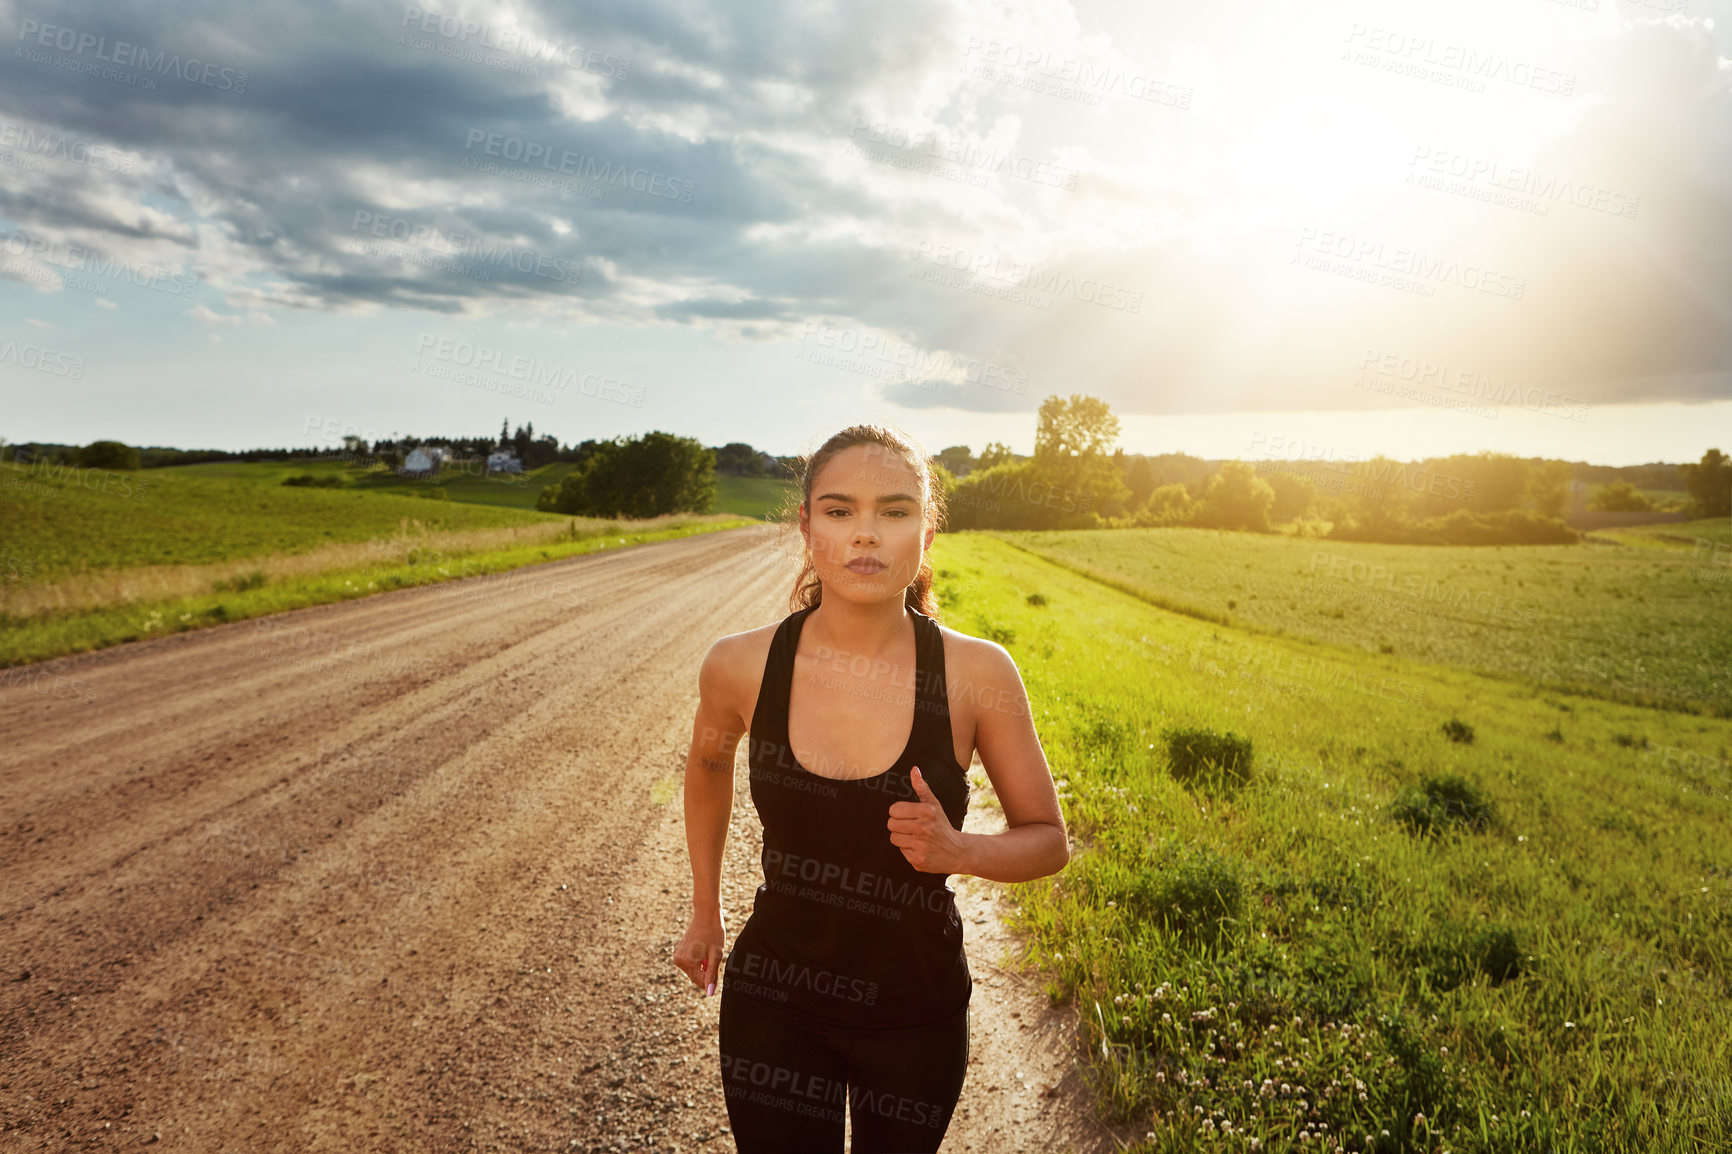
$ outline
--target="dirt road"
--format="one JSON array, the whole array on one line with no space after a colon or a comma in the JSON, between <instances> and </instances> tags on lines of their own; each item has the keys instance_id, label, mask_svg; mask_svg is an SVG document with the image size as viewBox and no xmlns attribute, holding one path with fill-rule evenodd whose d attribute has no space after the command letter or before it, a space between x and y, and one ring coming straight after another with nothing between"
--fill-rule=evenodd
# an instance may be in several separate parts
<instances>
[{"instance_id":1,"label":"dirt road","mask_svg":"<svg viewBox=\"0 0 1732 1154\"><path fill-rule=\"evenodd\" d=\"M0 688L0 1139L5 1148L338 1151L600 1150L731 1151L716 1056L716 999L702 1000L667 959L690 913L679 791L701 657L713 638L785 616L787 579L758 528L578 557L511 574L397 592L55 661L45 676ZM957 878L976 977L974 1063L945 1150L1115 1150L1115 1140L1088 1118L1067 1015L1047 1010L1036 986L995 964L1008 940L996 918L1001 885ZM758 826L741 769L726 874L729 935L743 925L758 878ZM990 828L995 811L981 807L967 828Z\"/></svg>"}]
</instances>

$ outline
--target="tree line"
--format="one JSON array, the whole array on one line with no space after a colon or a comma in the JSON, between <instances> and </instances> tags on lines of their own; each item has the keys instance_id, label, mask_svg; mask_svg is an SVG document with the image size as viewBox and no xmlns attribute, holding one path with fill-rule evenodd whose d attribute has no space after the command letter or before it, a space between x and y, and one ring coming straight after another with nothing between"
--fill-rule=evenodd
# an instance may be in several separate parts
<instances>
[{"instance_id":1,"label":"tree line","mask_svg":"<svg viewBox=\"0 0 1732 1154\"><path fill-rule=\"evenodd\" d=\"M1580 466L1561 460L1530 460L1499 453L1458 454L1405 463L1380 455L1364 460L1286 459L1210 462L1184 454L1126 455L1117 445L1120 421L1100 398L1048 396L1039 408L1033 457L1007 457L995 451L971 462L964 447L943 450L934 460L945 481L948 528L1061 529L1187 526L1267 532L1280 525L1297 534L1363 541L1478 544L1570 542L1578 537L1563 521ZM1712 448L1696 464L1640 466L1643 482L1679 482L1690 495L1688 511L1697 517L1727 516L1732 509L1732 459ZM1589 507L1635 510L1654 506L1626 480L1603 487Z\"/></svg>"}]
</instances>

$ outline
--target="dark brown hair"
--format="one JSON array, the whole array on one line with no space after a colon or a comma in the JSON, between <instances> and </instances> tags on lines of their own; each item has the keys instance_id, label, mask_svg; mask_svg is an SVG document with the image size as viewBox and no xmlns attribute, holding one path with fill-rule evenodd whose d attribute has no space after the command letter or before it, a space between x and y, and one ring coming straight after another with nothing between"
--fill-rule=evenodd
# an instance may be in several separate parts
<instances>
[{"instance_id":1,"label":"dark brown hair","mask_svg":"<svg viewBox=\"0 0 1732 1154\"><path fill-rule=\"evenodd\" d=\"M791 493L780 520L798 530L800 504L810 509L813 482L824 465L839 452L860 445L878 446L884 453L902 456L920 480L922 529L943 524L944 498L942 487L936 485L926 452L913 436L882 424L855 424L836 433L800 462L800 494L797 502ZM905 592L905 606L937 620L940 612L932 587L933 573L930 552L923 549L919 569ZM808 547L801 547L799 567L790 596L790 607L794 612L820 604L822 589Z\"/></svg>"}]
</instances>

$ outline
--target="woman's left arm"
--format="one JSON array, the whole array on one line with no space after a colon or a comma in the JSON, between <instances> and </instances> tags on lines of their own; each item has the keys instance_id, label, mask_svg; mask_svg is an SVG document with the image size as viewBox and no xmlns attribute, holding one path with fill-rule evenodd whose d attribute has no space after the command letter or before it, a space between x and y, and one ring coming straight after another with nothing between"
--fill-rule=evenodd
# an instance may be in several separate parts
<instances>
[{"instance_id":1,"label":"woman's left arm","mask_svg":"<svg viewBox=\"0 0 1732 1154\"><path fill-rule=\"evenodd\" d=\"M898 802L889 807L891 838L917 870L965 874L1003 882L1027 881L1054 874L1066 865L1070 856L1068 838L1054 784L1034 726L1025 687L1013 659L999 644L976 640L966 660L957 662L959 677L951 686L951 701L972 700L976 721L975 743L1002 808L1008 829L996 834L965 833L952 828L940 804L919 776L914 777L919 802Z\"/></svg>"}]
</instances>

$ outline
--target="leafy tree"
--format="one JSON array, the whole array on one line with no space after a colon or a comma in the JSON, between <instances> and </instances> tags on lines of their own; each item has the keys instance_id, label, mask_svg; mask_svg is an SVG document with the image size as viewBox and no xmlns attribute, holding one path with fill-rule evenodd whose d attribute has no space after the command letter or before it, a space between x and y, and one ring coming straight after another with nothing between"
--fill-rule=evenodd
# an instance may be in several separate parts
<instances>
[{"instance_id":1,"label":"leafy tree","mask_svg":"<svg viewBox=\"0 0 1732 1154\"><path fill-rule=\"evenodd\" d=\"M1269 516L1271 521L1277 524L1291 522L1311 513L1317 493L1315 486L1306 478L1280 471L1273 471L1261 475L1275 495Z\"/></svg>"},{"instance_id":2,"label":"leafy tree","mask_svg":"<svg viewBox=\"0 0 1732 1154\"><path fill-rule=\"evenodd\" d=\"M1091 396L1074 394L1067 399L1054 395L1046 397L1039 409L1033 465L1037 481L1077 495L1086 508L1106 518L1123 514L1130 493L1112 456L1120 430L1120 423L1105 401Z\"/></svg>"},{"instance_id":3,"label":"leafy tree","mask_svg":"<svg viewBox=\"0 0 1732 1154\"><path fill-rule=\"evenodd\" d=\"M955 476L968 472L974 465L971 449L967 444L947 447L940 452L936 459L941 462L947 471Z\"/></svg>"},{"instance_id":4,"label":"leafy tree","mask_svg":"<svg viewBox=\"0 0 1732 1154\"><path fill-rule=\"evenodd\" d=\"M1571 477L1571 469L1568 462L1560 460L1545 460L1529 467L1527 478L1527 492L1536 509L1545 516L1559 517L1563 515L1568 498L1568 488Z\"/></svg>"},{"instance_id":5,"label":"leafy tree","mask_svg":"<svg viewBox=\"0 0 1732 1154\"><path fill-rule=\"evenodd\" d=\"M1196 515L1197 506L1184 484L1167 484L1153 489L1139 509L1136 518L1137 525L1173 526L1190 524Z\"/></svg>"},{"instance_id":6,"label":"leafy tree","mask_svg":"<svg viewBox=\"0 0 1732 1154\"><path fill-rule=\"evenodd\" d=\"M1247 529L1259 532L1269 532L1269 515L1275 501L1275 491L1248 463L1234 460L1225 462L1208 484L1196 523L1206 526L1227 529Z\"/></svg>"},{"instance_id":7,"label":"leafy tree","mask_svg":"<svg viewBox=\"0 0 1732 1154\"><path fill-rule=\"evenodd\" d=\"M717 472L732 475L757 477L765 474L759 452L750 445L742 442L732 442L715 449Z\"/></svg>"},{"instance_id":8,"label":"leafy tree","mask_svg":"<svg viewBox=\"0 0 1732 1154\"><path fill-rule=\"evenodd\" d=\"M1123 470L1123 475L1129 494L1127 502L1132 509L1141 509L1147 501L1148 497L1158 485L1160 479L1154 463L1145 455L1137 454L1127 458Z\"/></svg>"},{"instance_id":9,"label":"leafy tree","mask_svg":"<svg viewBox=\"0 0 1732 1154\"><path fill-rule=\"evenodd\" d=\"M1649 511L1653 509L1653 504L1627 481L1617 481L1604 486L1589 500L1588 505L1591 510L1622 512Z\"/></svg>"},{"instance_id":10,"label":"leafy tree","mask_svg":"<svg viewBox=\"0 0 1732 1154\"><path fill-rule=\"evenodd\" d=\"M654 430L641 437L596 442L584 462L557 485L544 489L536 507L563 514L619 518L649 518L677 512L710 512L716 493L715 452L693 439Z\"/></svg>"},{"instance_id":11,"label":"leafy tree","mask_svg":"<svg viewBox=\"0 0 1732 1154\"><path fill-rule=\"evenodd\" d=\"M136 470L140 468L140 456L136 449L119 441L99 440L75 451L75 464L81 467L117 470Z\"/></svg>"},{"instance_id":12,"label":"leafy tree","mask_svg":"<svg viewBox=\"0 0 1732 1154\"><path fill-rule=\"evenodd\" d=\"M1527 462L1511 455L1486 451L1468 459L1463 475L1475 482L1475 495L1471 504L1481 512L1495 512L1517 508L1527 490Z\"/></svg>"},{"instance_id":13,"label":"leafy tree","mask_svg":"<svg viewBox=\"0 0 1732 1154\"><path fill-rule=\"evenodd\" d=\"M1007 444L990 440L974 463L975 468L980 470L989 469L1001 464L1013 461L1016 457Z\"/></svg>"},{"instance_id":14,"label":"leafy tree","mask_svg":"<svg viewBox=\"0 0 1732 1154\"><path fill-rule=\"evenodd\" d=\"M1120 423L1106 402L1091 396L1074 394L1067 400L1052 394L1043 401L1039 409L1034 458L1048 462L1081 459L1104 458L1110 453L1120 435Z\"/></svg>"},{"instance_id":15,"label":"leafy tree","mask_svg":"<svg viewBox=\"0 0 1732 1154\"><path fill-rule=\"evenodd\" d=\"M1679 466L1694 503L1694 515L1700 518L1725 517L1732 514L1732 459L1715 447L1705 452L1699 463Z\"/></svg>"}]
</instances>

